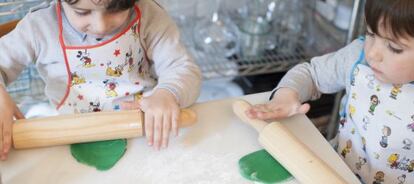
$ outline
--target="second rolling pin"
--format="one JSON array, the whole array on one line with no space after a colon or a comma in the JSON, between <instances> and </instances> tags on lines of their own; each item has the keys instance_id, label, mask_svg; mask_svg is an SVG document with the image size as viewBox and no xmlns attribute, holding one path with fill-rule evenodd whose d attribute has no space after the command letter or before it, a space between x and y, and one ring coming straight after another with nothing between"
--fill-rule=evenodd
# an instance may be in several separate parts
<instances>
[{"instance_id":1,"label":"second rolling pin","mask_svg":"<svg viewBox=\"0 0 414 184\"><path fill-rule=\"evenodd\" d=\"M245 115L245 111L251 106L247 101L239 100L233 103L233 110L238 117L244 122L255 128L259 133L259 141L263 147L295 177L300 183L309 184L345 184L347 183L336 171L331 168L309 149L282 124L279 122L268 123L264 121L256 119L251 119Z\"/></svg>"}]
</instances>

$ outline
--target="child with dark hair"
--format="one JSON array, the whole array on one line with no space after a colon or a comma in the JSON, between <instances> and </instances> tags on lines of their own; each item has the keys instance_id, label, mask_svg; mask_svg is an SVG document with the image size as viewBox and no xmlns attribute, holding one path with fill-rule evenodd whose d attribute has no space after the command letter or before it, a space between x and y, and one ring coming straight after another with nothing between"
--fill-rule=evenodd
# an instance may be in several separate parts
<instances>
[{"instance_id":1,"label":"child with dark hair","mask_svg":"<svg viewBox=\"0 0 414 184\"><path fill-rule=\"evenodd\" d=\"M126 109L139 109L145 112L145 130L148 144L154 148L167 147L170 133L178 134L177 120L180 107L186 107L194 103L199 93L201 78L200 70L186 50L180 41L178 28L164 10L154 0L57 0L46 2L35 8L22 19L14 30L0 39L0 158L4 161L11 146L11 135L13 118L24 118L6 91L4 87L14 81L26 66L34 62L46 85L45 92L50 101L62 114L121 110Z\"/></svg>"},{"instance_id":2,"label":"child with dark hair","mask_svg":"<svg viewBox=\"0 0 414 184\"><path fill-rule=\"evenodd\" d=\"M365 183L399 183L399 178L404 175L405 183L414 183L414 174L410 172L414 166L414 149L411 144L414 139L414 134L407 126L411 124L414 111L414 0L366 0L365 15L367 26L366 36L356 40L336 52L313 58L309 63L300 64L290 70L275 89L270 103L255 105L245 113L251 118L266 119L274 119L285 118L293 115L306 113L310 108L306 101L319 98L322 93L335 93L345 88L346 94L343 99L340 112L341 122L337 136L338 152L354 173ZM361 159L366 160L363 164L359 164Z\"/></svg>"}]
</instances>

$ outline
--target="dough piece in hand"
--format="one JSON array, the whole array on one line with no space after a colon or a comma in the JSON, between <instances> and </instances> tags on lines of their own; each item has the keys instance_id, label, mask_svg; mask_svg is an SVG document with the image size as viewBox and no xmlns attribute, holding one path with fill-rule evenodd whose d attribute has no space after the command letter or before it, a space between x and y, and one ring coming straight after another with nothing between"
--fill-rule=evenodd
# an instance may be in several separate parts
<instances>
[{"instance_id":1,"label":"dough piece in hand","mask_svg":"<svg viewBox=\"0 0 414 184\"><path fill-rule=\"evenodd\" d=\"M242 176L250 180L261 183L277 183L293 179L292 175L278 162L266 151L264 149L249 154L243 157L239 161L239 170Z\"/></svg>"},{"instance_id":2,"label":"dough piece in hand","mask_svg":"<svg viewBox=\"0 0 414 184\"><path fill-rule=\"evenodd\" d=\"M72 156L79 162L87 165L92 166L99 170L103 171L112 168L123 155L126 150L127 139L119 139L117 140L101 141L97 142L85 143L71 144L70 148Z\"/></svg>"}]
</instances>

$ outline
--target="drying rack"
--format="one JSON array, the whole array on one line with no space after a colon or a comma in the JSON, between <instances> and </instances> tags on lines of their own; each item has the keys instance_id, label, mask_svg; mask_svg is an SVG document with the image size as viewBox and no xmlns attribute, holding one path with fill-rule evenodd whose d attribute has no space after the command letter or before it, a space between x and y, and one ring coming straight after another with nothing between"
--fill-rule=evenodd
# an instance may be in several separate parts
<instances>
[{"instance_id":1,"label":"drying rack","mask_svg":"<svg viewBox=\"0 0 414 184\"><path fill-rule=\"evenodd\" d=\"M267 74L279 72L285 72L297 64L303 62L308 62L312 57L336 50L344 46L347 40L347 32L336 28L333 24L328 22L316 12L315 8L312 3L305 1L305 14L311 16L310 22L307 22L305 29L312 27L312 31L317 31L317 33L322 40L317 43L307 43L303 40L307 40L306 35L300 35L300 38L292 41L295 43L287 43L295 45L291 50L279 52L281 46L277 46L271 50L266 50L264 54L256 56L242 57L239 53L227 58L225 60L221 59L217 60L216 57L210 55L204 54L197 50L191 36L183 36L183 41L201 69L204 80L241 76L249 76L261 74ZM278 37L285 41L289 41L290 40L282 37L284 33L278 32L276 29L272 34L276 37ZM235 23L236 25L239 21L233 13L228 14ZM184 27L182 31L186 29L189 29Z\"/></svg>"},{"instance_id":2,"label":"drying rack","mask_svg":"<svg viewBox=\"0 0 414 184\"><path fill-rule=\"evenodd\" d=\"M224 60L216 60L210 57L206 57L193 49L194 48L189 48L200 68L202 72L203 77L205 80L231 77L240 76L249 76L261 74L266 74L278 72L282 72L286 71L298 63L307 61L310 57L302 46L298 44L293 52L282 53L278 52L277 49L266 51L264 55L260 56L246 57L241 57L237 55L232 56L228 57Z\"/></svg>"}]
</instances>

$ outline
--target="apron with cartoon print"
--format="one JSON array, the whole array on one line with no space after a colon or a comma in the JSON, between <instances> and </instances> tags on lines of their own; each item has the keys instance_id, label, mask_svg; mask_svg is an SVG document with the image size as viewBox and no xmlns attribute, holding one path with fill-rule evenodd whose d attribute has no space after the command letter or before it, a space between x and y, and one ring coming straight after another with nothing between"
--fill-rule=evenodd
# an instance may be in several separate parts
<instances>
[{"instance_id":1,"label":"apron with cartoon print","mask_svg":"<svg viewBox=\"0 0 414 184\"><path fill-rule=\"evenodd\" d=\"M385 84L375 79L374 74L370 67L366 64L364 51L361 51L360 58L354 65L351 77L351 86L346 105L342 112L342 117L340 121L338 136L339 143L337 151L355 174L365 183L382 184L405 184L414 183L414 147L412 144L414 140L414 84L408 84L401 85L393 84Z\"/></svg>"},{"instance_id":2,"label":"apron with cartoon print","mask_svg":"<svg viewBox=\"0 0 414 184\"><path fill-rule=\"evenodd\" d=\"M132 101L138 99L146 89L150 89L154 86L156 82L149 73L151 65L146 58L144 49L141 46L139 37L140 17L140 12L138 7L133 7L137 17L121 32L112 38L96 45L86 46L68 46L64 44L61 10L59 4L57 8L59 19L59 23L60 33L59 37L65 58L65 61L69 79L65 96L58 105L58 109L60 113L65 114L119 110L119 103L126 100Z\"/></svg>"}]
</instances>

